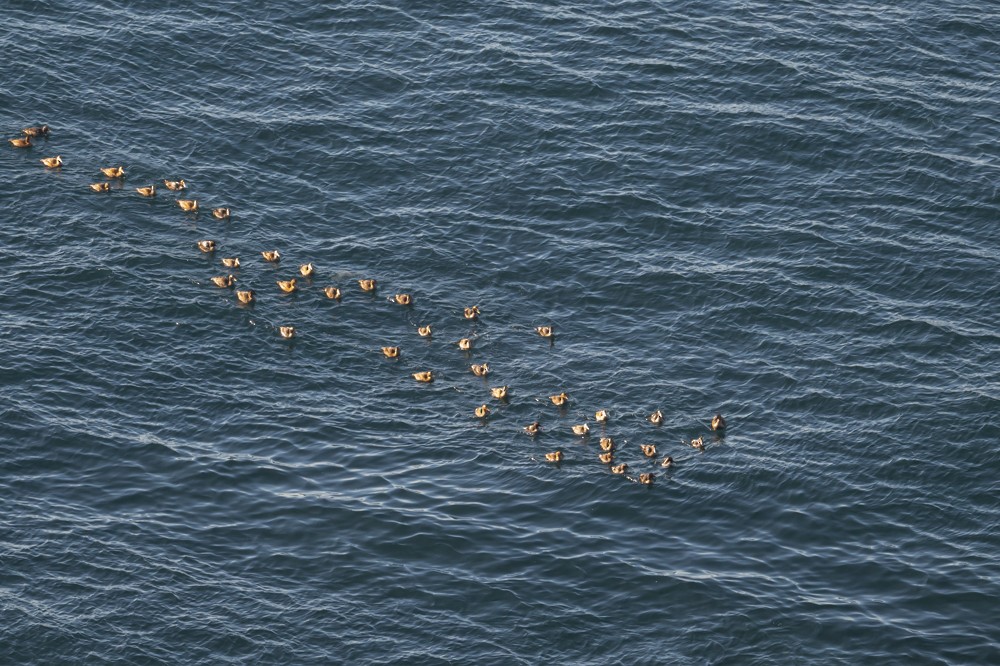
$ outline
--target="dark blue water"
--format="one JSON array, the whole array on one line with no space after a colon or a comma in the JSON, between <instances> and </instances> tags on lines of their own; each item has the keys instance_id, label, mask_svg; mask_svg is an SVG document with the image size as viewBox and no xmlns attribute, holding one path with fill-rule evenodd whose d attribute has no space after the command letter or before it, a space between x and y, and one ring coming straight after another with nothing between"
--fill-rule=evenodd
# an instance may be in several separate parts
<instances>
[{"instance_id":1,"label":"dark blue water","mask_svg":"<svg viewBox=\"0 0 1000 666\"><path fill-rule=\"evenodd\" d=\"M0 30L0 124L7 139L40 122L53 130L30 149L0 149L0 663L316 664L1000 664L1000 347L998 193L1000 174L1000 8L991 3L617 2L567 7L528 3L163 2L144 8L115 0L8 1ZM598 439L613 435L630 474L617 476L598 460ZM209 278L231 272L259 301L246 307ZM309 261L318 272L288 296L275 286ZM128 175L101 195L87 188L118 164ZM730 424L723 438L707 428L716 411ZM197 198L201 212L182 213L174 199ZM509 402L492 399L488 387L511 385ZM533 330L550 323L558 334L551 345ZM357 278L378 279L376 295L361 292ZM468 365L488 361L494 372L482 380ZM181 196L161 184L180 177L189 185ZM419 385L410 373L430 369L437 381ZM560 410L547 397L565 390L572 401ZM47 171L38 160L58 154L64 167ZM208 214L217 205L233 208L228 223ZM533 440L521 428L537 419L544 432ZM212 256L195 248L205 238L219 244ZM343 289L340 303L322 294L328 284ZM589 422L589 437L573 436L569 426ZM259 255L275 248L284 258L274 266ZM383 358L384 345L401 346L400 359ZM461 311L475 304L483 315L470 323ZM486 421L472 414L484 402L494 410ZM390 301L404 291L414 297L408 308ZM593 421L596 409L611 411L606 427ZM153 200L134 189L160 182ZM703 453L685 443L703 435Z\"/></svg>"}]
</instances>

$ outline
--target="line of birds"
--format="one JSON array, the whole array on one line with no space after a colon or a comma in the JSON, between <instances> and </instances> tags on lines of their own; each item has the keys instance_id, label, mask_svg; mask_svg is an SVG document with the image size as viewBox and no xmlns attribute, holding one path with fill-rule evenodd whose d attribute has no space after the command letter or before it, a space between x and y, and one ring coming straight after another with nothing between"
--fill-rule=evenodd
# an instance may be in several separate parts
<instances>
[{"instance_id":1,"label":"line of birds","mask_svg":"<svg viewBox=\"0 0 1000 666\"><path fill-rule=\"evenodd\" d=\"M628 476L629 466L625 463L614 463L618 446L612 436L602 436L599 441L599 460L610 467L610 471L645 485L653 484L655 476L652 472L642 472L635 478ZM7 139L14 148L29 148L33 146L32 138L48 139L51 130L47 124L22 129L23 137ZM725 436L727 425L723 415L716 413L708 425L718 440ZM234 290L237 301L242 305L253 305L257 299L255 289ZM218 288L234 288L238 279L232 273L209 278ZM123 181L126 176L124 166L100 167L101 173L107 178ZM289 294L299 291L298 278L275 281L281 292ZM357 279L360 291L373 295L379 287L374 278ZM213 255L218 249L216 240L204 239L195 244L202 253ZM486 378L491 372L489 363L470 364L469 369L474 376ZM434 370L423 370L412 373L412 378L419 383L432 383L435 378ZM509 400L510 386L490 387L492 397L505 403ZM534 327L534 332L553 344L556 337L552 325ZM178 206L185 212L199 212L197 199L176 199ZM171 191L180 192L188 189L184 179L171 180L163 179L164 186ZM338 286L326 286L321 290L329 300L341 301L343 294ZM233 214L229 207L211 208L212 217L228 222ZM480 308L476 305L464 308L462 317L469 321L477 322L481 314ZM283 258L278 250L261 251L262 260L277 265ZM413 296L407 293L396 293L391 301L404 307L413 305ZM60 169L64 163L60 155L39 160L48 169ZM569 396L563 392L547 397L552 404L561 408L569 404ZM310 281L316 272L315 265L310 262L299 265L299 274ZM493 410L484 402L473 410L477 419L488 419ZM295 326L281 325L276 328L282 338L291 339L297 336ZM382 346L381 351L386 358L397 359L401 354L400 346ZM641 444L640 449L645 459L655 459L658 454L654 444ZM610 420L610 411L602 409L594 413L594 421L604 427ZM572 434L582 437L588 437L591 430L588 423L571 426ZM134 188L141 197L156 197L156 184ZM541 422L535 421L522 428L524 432L533 438L541 432ZM562 449L543 454L545 461L559 463L565 458ZM240 257L222 257L221 264L228 268L240 268ZM657 409L646 418L657 427L664 422L663 413ZM110 182L90 183L89 188L96 192L110 192ZM694 450L705 451L704 437L700 436L687 442ZM467 337L456 341L460 351L472 350L473 340ZM432 326L427 324L417 327L418 336L432 338ZM660 461L661 468L672 468L676 463L669 454Z\"/></svg>"}]
</instances>

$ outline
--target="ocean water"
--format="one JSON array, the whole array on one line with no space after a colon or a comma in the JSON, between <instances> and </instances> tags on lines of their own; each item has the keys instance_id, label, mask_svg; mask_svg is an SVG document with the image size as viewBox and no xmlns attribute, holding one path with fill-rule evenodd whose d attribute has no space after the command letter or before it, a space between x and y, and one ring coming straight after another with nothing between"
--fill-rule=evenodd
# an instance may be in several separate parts
<instances>
[{"instance_id":1,"label":"ocean water","mask_svg":"<svg viewBox=\"0 0 1000 666\"><path fill-rule=\"evenodd\" d=\"M30 149L0 148L0 664L1000 664L1000 317L998 199L1000 112L1000 7L964 1L881 3L629 1L585 4L428 2L101 2L9 0L0 29L0 124L7 139L40 122L53 128ZM615 476L598 458L600 437L612 435L629 474ZM259 299L248 307L209 279L230 272ZM189 190L143 199L134 188L184 177ZM318 271L289 296L275 286L309 261ZM128 174L101 195L87 188L115 164ZM730 424L721 438L707 428L716 411ZM198 199L201 212L182 213L178 196ZM488 387L511 386L508 402L492 399ZM377 294L361 293L358 278L378 279ZM430 368L437 381L419 385L410 374ZM231 206L231 221L212 219L212 206ZM483 380L468 367L485 361L494 371ZM65 165L49 171L38 160L57 154ZM565 390L571 403L558 409L547 398ZM280 265L264 263L260 251L280 250ZM327 284L344 290L340 303L323 296ZM390 302L396 292L414 295L409 308ZM532 439L521 428L537 419L543 432ZM400 345L400 359L383 358L383 345ZM203 238L218 242L214 255L195 248ZM578 438L569 426L587 422L592 433ZM551 345L533 329L554 325ZM242 258L231 272L219 258Z\"/></svg>"}]
</instances>

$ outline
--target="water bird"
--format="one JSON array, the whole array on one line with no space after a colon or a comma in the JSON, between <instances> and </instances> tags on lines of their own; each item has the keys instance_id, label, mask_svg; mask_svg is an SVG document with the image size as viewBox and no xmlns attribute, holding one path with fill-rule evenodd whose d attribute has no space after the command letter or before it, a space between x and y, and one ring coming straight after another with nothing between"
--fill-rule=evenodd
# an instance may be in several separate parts
<instances>
[{"instance_id":1,"label":"water bird","mask_svg":"<svg viewBox=\"0 0 1000 666\"><path fill-rule=\"evenodd\" d=\"M572 432L576 435L583 436L588 434L590 430L589 425L585 423L585 424L576 425L572 425L571 428Z\"/></svg>"},{"instance_id":2,"label":"water bird","mask_svg":"<svg viewBox=\"0 0 1000 666\"><path fill-rule=\"evenodd\" d=\"M236 296L239 302L245 304L250 304L256 301L255 290L236 290Z\"/></svg>"},{"instance_id":3,"label":"water bird","mask_svg":"<svg viewBox=\"0 0 1000 666\"><path fill-rule=\"evenodd\" d=\"M312 262L300 265L299 270L300 274L304 277L309 278L314 276L315 272L315 267Z\"/></svg>"},{"instance_id":4,"label":"water bird","mask_svg":"<svg viewBox=\"0 0 1000 666\"><path fill-rule=\"evenodd\" d=\"M660 410L656 410L647 418L651 423L655 425L661 425L663 421L663 415Z\"/></svg>"},{"instance_id":5,"label":"water bird","mask_svg":"<svg viewBox=\"0 0 1000 666\"><path fill-rule=\"evenodd\" d=\"M212 240L202 240L197 242L197 246L202 252L206 253L210 253L216 251L216 241Z\"/></svg>"},{"instance_id":6,"label":"water bird","mask_svg":"<svg viewBox=\"0 0 1000 666\"><path fill-rule=\"evenodd\" d=\"M726 421L723 416L718 412L712 419L710 426L712 431L719 432L725 431L727 426Z\"/></svg>"},{"instance_id":7,"label":"water bird","mask_svg":"<svg viewBox=\"0 0 1000 666\"><path fill-rule=\"evenodd\" d=\"M487 418L491 411L487 404L483 404L475 409L475 415L480 418Z\"/></svg>"},{"instance_id":8,"label":"water bird","mask_svg":"<svg viewBox=\"0 0 1000 666\"><path fill-rule=\"evenodd\" d=\"M625 463L621 463L611 467L611 473L622 475L626 473L628 469L628 465Z\"/></svg>"},{"instance_id":9,"label":"water bird","mask_svg":"<svg viewBox=\"0 0 1000 666\"><path fill-rule=\"evenodd\" d=\"M557 406L562 406L566 404L569 398L569 396L565 392L559 393L561 394L549 396L550 401Z\"/></svg>"},{"instance_id":10,"label":"water bird","mask_svg":"<svg viewBox=\"0 0 1000 666\"><path fill-rule=\"evenodd\" d=\"M231 268L237 268L241 266L240 261L238 257L234 257L230 258L222 258L221 262L223 266Z\"/></svg>"},{"instance_id":11,"label":"water bird","mask_svg":"<svg viewBox=\"0 0 1000 666\"><path fill-rule=\"evenodd\" d=\"M280 280L275 282L284 293L291 293L297 291L296 278L291 279L286 281Z\"/></svg>"},{"instance_id":12,"label":"water bird","mask_svg":"<svg viewBox=\"0 0 1000 666\"><path fill-rule=\"evenodd\" d=\"M523 429L527 434L532 436L537 435L540 431L540 422L536 421L527 425Z\"/></svg>"},{"instance_id":13,"label":"water bird","mask_svg":"<svg viewBox=\"0 0 1000 666\"><path fill-rule=\"evenodd\" d=\"M425 383L429 383L433 381L434 376L432 371L422 371L411 374L416 381Z\"/></svg>"},{"instance_id":14,"label":"water bird","mask_svg":"<svg viewBox=\"0 0 1000 666\"><path fill-rule=\"evenodd\" d=\"M212 277L211 280L215 285L221 288L227 288L231 287L236 283L236 279L232 274L225 276L220 276Z\"/></svg>"},{"instance_id":15,"label":"water bird","mask_svg":"<svg viewBox=\"0 0 1000 666\"><path fill-rule=\"evenodd\" d=\"M660 466L664 468L669 468L674 466L674 459L668 455L662 461Z\"/></svg>"},{"instance_id":16,"label":"water bird","mask_svg":"<svg viewBox=\"0 0 1000 666\"><path fill-rule=\"evenodd\" d=\"M603 451L608 452L615 450L615 443L612 437L605 437L600 439L599 443L600 447Z\"/></svg>"},{"instance_id":17,"label":"water bird","mask_svg":"<svg viewBox=\"0 0 1000 666\"><path fill-rule=\"evenodd\" d=\"M462 338L456 343L460 350L467 351L471 349L472 345L472 340L468 338Z\"/></svg>"},{"instance_id":18,"label":"water bird","mask_svg":"<svg viewBox=\"0 0 1000 666\"><path fill-rule=\"evenodd\" d=\"M491 370L487 362L482 364L472 364L470 367L471 372L475 375L479 377L484 377L488 375L491 371Z\"/></svg>"},{"instance_id":19,"label":"water bird","mask_svg":"<svg viewBox=\"0 0 1000 666\"><path fill-rule=\"evenodd\" d=\"M28 148L32 146L31 137L27 136L22 138L16 138L8 139L9 143L16 148Z\"/></svg>"},{"instance_id":20,"label":"water bird","mask_svg":"<svg viewBox=\"0 0 1000 666\"><path fill-rule=\"evenodd\" d=\"M645 457L650 458L655 457L657 453L655 445L651 444L641 444L640 447Z\"/></svg>"},{"instance_id":21,"label":"water bird","mask_svg":"<svg viewBox=\"0 0 1000 666\"><path fill-rule=\"evenodd\" d=\"M198 210L198 201L193 199L177 199L176 202L181 209L186 212L194 212Z\"/></svg>"},{"instance_id":22,"label":"water bird","mask_svg":"<svg viewBox=\"0 0 1000 666\"><path fill-rule=\"evenodd\" d=\"M55 156L57 157L43 158L39 159L46 168L57 168L62 166L63 162L61 156Z\"/></svg>"},{"instance_id":23,"label":"water bird","mask_svg":"<svg viewBox=\"0 0 1000 666\"><path fill-rule=\"evenodd\" d=\"M418 327L417 331L420 336L428 338L432 336L432 332L431 325L427 325L422 327Z\"/></svg>"},{"instance_id":24,"label":"water bird","mask_svg":"<svg viewBox=\"0 0 1000 666\"><path fill-rule=\"evenodd\" d=\"M45 125L35 126L22 129L22 133L28 138L35 137L41 137L48 136L50 132L49 126Z\"/></svg>"},{"instance_id":25,"label":"water bird","mask_svg":"<svg viewBox=\"0 0 1000 666\"><path fill-rule=\"evenodd\" d=\"M125 172L123 166L118 166L114 167L108 167L100 168L101 173L105 176L109 178L122 178L125 176Z\"/></svg>"},{"instance_id":26,"label":"water bird","mask_svg":"<svg viewBox=\"0 0 1000 666\"><path fill-rule=\"evenodd\" d=\"M464 318L470 320L474 320L478 319L479 315L481 314L478 306L473 306L464 308L463 314Z\"/></svg>"},{"instance_id":27,"label":"water bird","mask_svg":"<svg viewBox=\"0 0 1000 666\"><path fill-rule=\"evenodd\" d=\"M176 181L172 181L164 179L163 181L164 185L168 190L175 191L181 191L186 190L186 183L184 179L180 179Z\"/></svg>"},{"instance_id":28,"label":"water bird","mask_svg":"<svg viewBox=\"0 0 1000 666\"><path fill-rule=\"evenodd\" d=\"M600 410L595 413L595 421L603 424L608 422L609 418L609 412L606 410Z\"/></svg>"},{"instance_id":29,"label":"water bird","mask_svg":"<svg viewBox=\"0 0 1000 666\"><path fill-rule=\"evenodd\" d=\"M690 446L700 451L704 451L704 444L703 437L699 436L700 437L690 440Z\"/></svg>"},{"instance_id":30,"label":"water bird","mask_svg":"<svg viewBox=\"0 0 1000 666\"><path fill-rule=\"evenodd\" d=\"M545 460L552 462L559 462L563 460L563 455L561 449L553 452L547 453L545 455Z\"/></svg>"},{"instance_id":31,"label":"water bird","mask_svg":"<svg viewBox=\"0 0 1000 666\"><path fill-rule=\"evenodd\" d=\"M135 189L141 196L148 197L154 197L156 193L156 189L155 184L145 187L139 187Z\"/></svg>"},{"instance_id":32,"label":"water bird","mask_svg":"<svg viewBox=\"0 0 1000 666\"><path fill-rule=\"evenodd\" d=\"M274 250L272 251L262 251L261 254L264 260L268 262L275 263L280 262L281 256L278 250Z\"/></svg>"},{"instance_id":33,"label":"water bird","mask_svg":"<svg viewBox=\"0 0 1000 666\"><path fill-rule=\"evenodd\" d=\"M652 485L656 476L652 473L640 473L639 478L639 482L644 485Z\"/></svg>"},{"instance_id":34,"label":"water bird","mask_svg":"<svg viewBox=\"0 0 1000 666\"><path fill-rule=\"evenodd\" d=\"M407 294L398 294L394 295L394 300L398 305L408 306L412 304L412 298L410 294Z\"/></svg>"},{"instance_id":35,"label":"water bird","mask_svg":"<svg viewBox=\"0 0 1000 666\"><path fill-rule=\"evenodd\" d=\"M279 332L282 337L288 339L295 337L296 333L296 329L292 326L279 326Z\"/></svg>"},{"instance_id":36,"label":"water bird","mask_svg":"<svg viewBox=\"0 0 1000 666\"><path fill-rule=\"evenodd\" d=\"M505 400L508 398L509 390L509 386L506 385L498 387L494 387L490 389L491 395L495 398L499 400Z\"/></svg>"},{"instance_id":37,"label":"water bird","mask_svg":"<svg viewBox=\"0 0 1000 666\"><path fill-rule=\"evenodd\" d=\"M398 358L400 355L400 348L397 346L385 346L381 348L382 353L388 358Z\"/></svg>"},{"instance_id":38,"label":"water bird","mask_svg":"<svg viewBox=\"0 0 1000 666\"><path fill-rule=\"evenodd\" d=\"M609 464L613 462L614 457L612 452L603 452L598 455L599 459L602 463Z\"/></svg>"},{"instance_id":39,"label":"water bird","mask_svg":"<svg viewBox=\"0 0 1000 666\"><path fill-rule=\"evenodd\" d=\"M549 326L539 326L534 329L542 338L550 339L554 336L553 327Z\"/></svg>"},{"instance_id":40,"label":"water bird","mask_svg":"<svg viewBox=\"0 0 1000 666\"><path fill-rule=\"evenodd\" d=\"M359 279L358 284L362 291L367 292L374 292L377 287L377 281L374 279Z\"/></svg>"},{"instance_id":41,"label":"water bird","mask_svg":"<svg viewBox=\"0 0 1000 666\"><path fill-rule=\"evenodd\" d=\"M342 297L341 290L334 286L328 286L323 289L323 291L327 298L339 301Z\"/></svg>"},{"instance_id":42,"label":"water bird","mask_svg":"<svg viewBox=\"0 0 1000 666\"><path fill-rule=\"evenodd\" d=\"M231 212L230 208L226 207L221 207L212 209L212 214L214 218L222 220L228 220L231 216Z\"/></svg>"},{"instance_id":43,"label":"water bird","mask_svg":"<svg viewBox=\"0 0 1000 666\"><path fill-rule=\"evenodd\" d=\"M110 192L110 184L107 182L90 183L89 186L90 189L96 192Z\"/></svg>"}]
</instances>

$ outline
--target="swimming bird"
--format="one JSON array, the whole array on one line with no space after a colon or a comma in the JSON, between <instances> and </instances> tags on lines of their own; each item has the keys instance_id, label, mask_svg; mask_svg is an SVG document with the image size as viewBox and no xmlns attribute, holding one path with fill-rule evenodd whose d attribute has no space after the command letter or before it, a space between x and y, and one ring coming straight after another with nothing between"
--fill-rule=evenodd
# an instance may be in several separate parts
<instances>
[{"instance_id":1,"label":"swimming bird","mask_svg":"<svg viewBox=\"0 0 1000 666\"><path fill-rule=\"evenodd\" d=\"M545 455L545 460L552 462L559 462L563 460L563 455L561 449L553 452L547 453Z\"/></svg>"},{"instance_id":2,"label":"swimming bird","mask_svg":"<svg viewBox=\"0 0 1000 666\"><path fill-rule=\"evenodd\" d=\"M246 304L250 304L256 301L255 290L236 290L236 296L240 303Z\"/></svg>"},{"instance_id":3,"label":"swimming bird","mask_svg":"<svg viewBox=\"0 0 1000 666\"><path fill-rule=\"evenodd\" d=\"M194 212L198 210L198 201L193 199L177 199L176 202L181 209L186 212Z\"/></svg>"},{"instance_id":4,"label":"swimming bird","mask_svg":"<svg viewBox=\"0 0 1000 666\"><path fill-rule=\"evenodd\" d=\"M605 437L600 439L599 443L600 447L603 451L609 452L615 450L615 443L612 437Z\"/></svg>"},{"instance_id":5,"label":"swimming bird","mask_svg":"<svg viewBox=\"0 0 1000 666\"><path fill-rule=\"evenodd\" d=\"M429 383L433 381L434 377L432 371L424 371L420 372L412 373L412 376L416 381L425 383Z\"/></svg>"},{"instance_id":6,"label":"swimming bird","mask_svg":"<svg viewBox=\"0 0 1000 666\"><path fill-rule=\"evenodd\" d=\"M475 415L480 418L484 418L488 416L491 411L487 404L483 404L475 409Z\"/></svg>"},{"instance_id":7,"label":"swimming bird","mask_svg":"<svg viewBox=\"0 0 1000 666\"><path fill-rule=\"evenodd\" d=\"M358 284L362 291L367 292L374 292L377 287L377 281L374 279L359 279Z\"/></svg>"},{"instance_id":8,"label":"swimming bird","mask_svg":"<svg viewBox=\"0 0 1000 666\"><path fill-rule=\"evenodd\" d=\"M212 215L217 219L224 220L228 220L231 216L231 212L230 208L226 207L221 207L217 208L212 208Z\"/></svg>"},{"instance_id":9,"label":"swimming bird","mask_svg":"<svg viewBox=\"0 0 1000 666\"><path fill-rule=\"evenodd\" d=\"M470 367L471 372L475 375L480 377L484 377L488 375L491 371L491 370L487 362L482 364L472 364Z\"/></svg>"},{"instance_id":10,"label":"swimming bird","mask_svg":"<svg viewBox=\"0 0 1000 666\"><path fill-rule=\"evenodd\" d=\"M569 396L564 392L557 395L555 395L548 397L552 403L557 406L562 406L566 404L569 398Z\"/></svg>"},{"instance_id":11,"label":"swimming bird","mask_svg":"<svg viewBox=\"0 0 1000 666\"><path fill-rule=\"evenodd\" d=\"M699 436L700 437L690 440L690 446L700 451L704 451L704 444L703 437Z\"/></svg>"},{"instance_id":12,"label":"swimming bird","mask_svg":"<svg viewBox=\"0 0 1000 666\"><path fill-rule=\"evenodd\" d=\"M282 337L288 339L295 337L296 333L296 329L292 326L279 326L279 332Z\"/></svg>"},{"instance_id":13,"label":"swimming bird","mask_svg":"<svg viewBox=\"0 0 1000 666\"><path fill-rule=\"evenodd\" d=\"M156 189L155 184L145 187L139 187L135 189L141 196L148 197L154 197L156 193Z\"/></svg>"},{"instance_id":14,"label":"swimming bird","mask_svg":"<svg viewBox=\"0 0 1000 666\"><path fill-rule=\"evenodd\" d=\"M63 162L61 156L57 156L53 158L41 158L40 162L41 161L46 168L57 168L62 166Z\"/></svg>"},{"instance_id":15,"label":"swimming bird","mask_svg":"<svg viewBox=\"0 0 1000 666\"><path fill-rule=\"evenodd\" d=\"M27 148L32 146L31 137L27 136L22 138L13 138L8 140L11 145L16 148Z\"/></svg>"},{"instance_id":16,"label":"swimming bird","mask_svg":"<svg viewBox=\"0 0 1000 666\"><path fill-rule=\"evenodd\" d=\"M312 262L300 265L299 270L300 274L304 277L310 278L314 276L315 272L315 267Z\"/></svg>"},{"instance_id":17,"label":"swimming bird","mask_svg":"<svg viewBox=\"0 0 1000 666\"><path fill-rule=\"evenodd\" d=\"M625 474L628 469L628 465L626 463L622 463L611 467L611 472L615 474Z\"/></svg>"},{"instance_id":18,"label":"swimming bird","mask_svg":"<svg viewBox=\"0 0 1000 666\"><path fill-rule=\"evenodd\" d=\"M613 462L614 457L612 452L604 452L599 454L599 459L602 463L609 464Z\"/></svg>"},{"instance_id":19,"label":"swimming bird","mask_svg":"<svg viewBox=\"0 0 1000 666\"><path fill-rule=\"evenodd\" d=\"M649 421L655 425L660 425L663 421L663 415L660 410L656 410L648 417Z\"/></svg>"},{"instance_id":20,"label":"swimming bird","mask_svg":"<svg viewBox=\"0 0 1000 666\"><path fill-rule=\"evenodd\" d=\"M537 435L540 431L540 422L536 421L527 425L523 429L527 434L532 436Z\"/></svg>"},{"instance_id":21,"label":"swimming bird","mask_svg":"<svg viewBox=\"0 0 1000 666\"><path fill-rule=\"evenodd\" d=\"M427 325L422 327L418 327L417 332L422 337L428 337L426 338L432 337L432 332L431 325Z\"/></svg>"},{"instance_id":22,"label":"swimming bird","mask_svg":"<svg viewBox=\"0 0 1000 666\"><path fill-rule=\"evenodd\" d=\"M163 181L164 185L168 190L175 191L182 191L187 189L185 180L181 179L176 181L172 181L164 179Z\"/></svg>"},{"instance_id":23,"label":"swimming bird","mask_svg":"<svg viewBox=\"0 0 1000 666\"><path fill-rule=\"evenodd\" d=\"M231 268L237 268L241 266L240 260L236 256L231 258L222 258L221 262L223 266Z\"/></svg>"},{"instance_id":24,"label":"swimming bird","mask_svg":"<svg viewBox=\"0 0 1000 666\"><path fill-rule=\"evenodd\" d=\"M491 395L495 398L499 400L507 400L509 391L509 386L505 385L498 387L494 387L490 389Z\"/></svg>"},{"instance_id":25,"label":"swimming bird","mask_svg":"<svg viewBox=\"0 0 1000 666\"><path fill-rule=\"evenodd\" d=\"M274 250L272 251L262 251L261 254L264 260L268 262L275 263L280 262L281 256L278 250Z\"/></svg>"},{"instance_id":26,"label":"swimming bird","mask_svg":"<svg viewBox=\"0 0 1000 666\"><path fill-rule=\"evenodd\" d=\"M412 302L412 298L410 294L397 294L394 296L394 300L398 305L409 306Z\"/></svg>"},{"instance_id":27,"label":"swimming bird","mask_svg":"<svg viewBox=\"0 0 1000 666\"><path fill-rule=\"evenodd\" d=\"M674 466L674 461L672 457L668 455L662 461L660 466L664 468L669 468Z\"/></svg>"},{"instance_id":28,"label":"swimming bird","mask_svg":"<svg viewBox=\"0 0 1000 666\"><path fill-rule=\"evenodd\" d=\"M472 345L472 340L468 338L462 338L456 343L460 350L467 351L471 349Z\"/></svg>"},{"instance_id":29,"label":"swimming bird","mask_svg":"<svg viewBox=\"0 0 1000 666\"><path fill-rule=\"evenodd\" d=\"M606 410L600 410L595 413L595 421L599 423L607 423L609 419L609 412Z\"/></svg>"},{"instance_id":30,"label":"swimming bird","mask_svg":"<svg viewBox=\"0 0 1000 666\"><path fill-rule=\"evenodd\" d=\"M572 432L576 435L583 436L588 434L590 430L589 425L585 423L586 424L574 425L571 426Z\"/></svg>"},{"instance_id":31,"label":"swimming bird","mask_svg":"<svg viewBox=\"0 0 1000 666\"><path fill-rule=\"evenodd\" d=\"M400 355L400 348L397 346L385 346L381 348L382 353L388 358L398 358Z\"/></svg>"},{"instance_id":32,"label":"swimming bird","mask_svg":"<svg viewBox=\"0 0 1000 666\"><path fill-rule=\"evenodd\" d=\"M50 132L49 126L45 125L35 126L22 129L22 133L27 137L39 137L48 136Z\"/></svg>"},{"instance_id":33,"label":"swimming bird","mask_svg":"<svg viewBox=\"0 0 1000 666\"><path fill-rule=\"evenodd\" d=\"M720 432L725 430L727 426L726 421L723 416L719 412L712 418L711 425L711 429L716 432Z\"/></svg>"},{"instance_id":34,"label":"swimming bird","mask_svg":"<svg viewBox=\"0 0 1000 666\"><path fill-rule=\"evenodd\" d=\"M341 290L334 286L326 286L323 291L327 298L339 301L342 297Z\"/></svg>"},{"instance_id":35,"label":"swimming bird","mask_svg":"<svg viewBox=\"0 0 1000 666\"><path fill-rule=\"evenodd\" d=\"M554 336L553 328L550 326L539 326L534 329L541 337L549 339Z\"/></svg>"},{"instance_id":36,"label":"swimming bird","mask_svg":"<svg viewBox=\"0 0 1000 666\"><path fill-rule=\"evenodd\" d=\"M110 184L107 182L89 183L89 188L96 192L110 192Z\"/></svg>"},{"instance_id":37,"label":"swimming bird","mask_svg":"<svg viewBox=\"0 0 1000 666\"><path fill-rule=\"evenodd\" d=\"M655 445L651 444L641 444L640 447L645 457L650 458L655 457L657 453Z\"/></svg>"},{"instance_id":38,"label":"swimming bird","mask_svg":"<svg viewBox=\"0 0 1000 666\"><path fill-rule=\"evenodd\" d=\"M473 306L464 308L463 314L465 319L472 320L478 319L480 314L480 310L478 306Z\"/></svg>"},{"instance_id":39,"label":"swimming bird","mask_svg":"<svg viewBox=\"0 0 1000 666\"><path fill-rule=\"evenodd\" d=\"M235 283L237 279L231 274L227 276L220 276L212 277L211 280L215 285L221 288L227 288L232 287Z\"/></svg>"},{"instance_id":40,"label":"swimming bird","mask_svg":"<svg viewBox=\"0 0 1000 666\"><path fill-rule=\"evenodd\" d=\"M276 281L277 284L282 291L286 293L291 293L297 291L296 278L291 279L286 281L280 280Z\"/></svg>"},{"instance_id":41,"label":"swimming bird","mask_svg":"<svg viewBox=\"0 0 1000 666\"><path fill-rule=\"evenodd\" d=\"M209 253L216 251L216 241L212 240L203 240L197 242L197 246L202 252Z\"/></svg>"},{"instance_id":42,"label":"swimming bird","mask_svg":"<svg viewBox=\"0 0 1000 666\"><path fill-rule=\"evenodd\" d=\"M640 473L639 478L639 482L644 485L652 485L656 476L652 473Z\"/></svg>"},{"instance_id":43,"label":"swimming bird","mask_svg":"<svg viewBox=\"0 0 1000 666\"><path fill-rule=\"evenodd\" d=\"M122 178L125 176L125 172L123 166L117 166L115 167L110 167L100 168L101 173L109 178Z\"/></svg>"}]
</instances>

